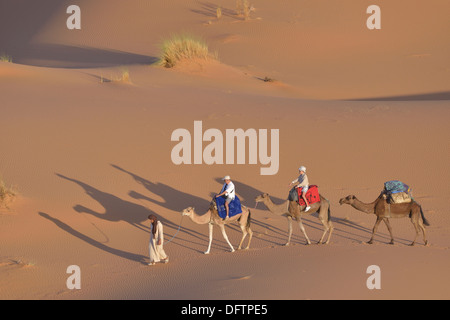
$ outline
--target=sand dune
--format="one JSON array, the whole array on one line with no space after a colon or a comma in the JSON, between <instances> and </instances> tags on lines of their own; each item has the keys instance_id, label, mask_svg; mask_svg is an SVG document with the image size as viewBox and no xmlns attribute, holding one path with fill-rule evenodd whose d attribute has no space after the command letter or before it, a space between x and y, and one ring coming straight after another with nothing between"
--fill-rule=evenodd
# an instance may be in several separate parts
<instances>
[{"instance_id":1,"label":"sand dune","mask_svg":"<svg viewBox=\"0 0 450 320\"><path fill-rule=\"evenodd\" d=\"M0 5L0 51L12 57L12 62L0 62L0 127L1 139L0 177L18 188L20 194L10 209L0 210L0 275L1 299L411 299L449 299L449 221L447 213L450 175L448 168L450 132L448 44L448 2L435 0L432 5L419 1L377 1L383 12L382 29L371 33L365 26L365 8L372 3L347 1L325 4L314 1L256 1L248 22L236 16L234 2L177 1L152 3L145 1L81 1L83 30L70 32L65 27L67 1L46 0L39 5L21 1ZM173 164L171 133L180 127L194 133L194 121L202 121L203 129L279 129L279 169L275 175L260 175L261 164L233 164ZM254 197L267 191L276 203L283 203L300 164L307 166L310 179L330 201L334 233L328 246L308 245L295 222L292 245L287 247L287 218L273 215L260 204L255 208ZM250 250L231 253L217 228L210 255L203 254L208 244L208 227L181 217L181 210L193 205L200 214L207 211L212 195L220 190L224 174L231 175L243 204L251 209L254 235ZM396 242L392 246L386 226L380 226L374 245L367 245L376 217L339 204L339 199L352 193L365 203L376 199L385 181L395 179L408 183L431 225L426 232L431 245L424 248L421 236L415 248L408 246L416 234L408 218L391 221ZM191 61L169 70L156 64L161 41L173 33L187 32L203 37L212 51L218 52L218 61ZM164 227L169 264L148 267L149 216L152 212L160 217ZM303 218L308 238L317 243L322 233L322 225L315 214ZM382 270L382 290L368 290L366 267L377 264ZM82 290L69 290L66 285L69 265L79 265L82 276ZM237 224L226 228L230 241L236 247L242 234ZM216 4L222 5L222 19L215 18ZM126 71L130 79L120 81Z\"/></svg>"}]
</instances>

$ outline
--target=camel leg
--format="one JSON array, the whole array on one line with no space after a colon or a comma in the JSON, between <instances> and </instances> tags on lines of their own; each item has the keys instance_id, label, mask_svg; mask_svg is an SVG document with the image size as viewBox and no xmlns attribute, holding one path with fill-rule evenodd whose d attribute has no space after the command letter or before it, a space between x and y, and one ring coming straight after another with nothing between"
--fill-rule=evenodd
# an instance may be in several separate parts
<instances>
[{"instance_id":1,"label":"camel leg","mask_svg":"<svg viewBox=\"0 0 450 320\"><path fill-rule=\"evenodd\" d=\"M424 226L420 218L419 220L419 226L421 229L423 234L423 238L424 244L425 246L429 246L428 241L426 239L426 231Z\"/></svg>"},{"instance_id":2,"label":"camel leg","mask_svg":"<svg viewBox=\"0 0 450 320\"><path fill-rule=\"evenodd\" d=\"M322 210L328 208L322 208L322 205L319 212L319 219L323 225L324 227L324 231L319 241L318 240L318 244L322 244L324 239L327 232L330 228L328 221L327 210ZM328 237L327 244L329 241L330 237Z\"/></svg>"},{"instance_id":3,"label":"camel leg","mask_svg":"<svg viewBox=\"0 0 450 320\"><path fill-rule=\"evenodd\" d=\"M412 216L411 218L411 222L412 222L416 230L416 236L412 244L410 245L412 246L414 245L417 237L420 233L420 229L422 232L424 244L426 246L428 246L429 245L427 240L426 239L426 232L425 227L423 224L421 217L417 211L417 214Z\"/></svg>"},{"instance_id":4,"label":"camel leg","mask_svg":"<svg viewBox=\"0 0 450 320\"><path fill-rule=\"evenodd\" d=\"M212 245L213 233L213 224L210 223L209 226L209 243L208 248L206 252L204 252L204 254L208 254L210 253L211 243Z\"/></svg>"},{"instance_id":5,"label":"camel leg","mask_svg":"<svg viewBox=\"0 0 450 320\"><path fill-rule=\"evenodd\" d=\"M244 225L240 225L243 235L240 242L238 247L237 250L241 250L241 247L244 240L247 235L248 232L247 231Z\"/></svg>"},{"instance_id":6,"label":"camel leg","mask_svg":"<svg viewBox=\"0 0 450 320\"><path fill-rule=\"evenodd\" d=\"M249 249L253 234L253 232L249 226L248 230L249 238L248 243L246 249Z\"/></svg>"},{"instance_id":7,"label":"camel leg","mask_svg":"<svg viewBox=\"0 0 450 320\"><path fill-rule=\"evenodd\" d=\"M373 228L372 235L371 239L368 242L368 244L372 244L373 243L374 235L376 234L378 227L380 223L383 219L384 218L377 217L376 223L375 224Z\"/></svg>"},{"instance_id":8,"label":"camel leg","mask_svg":"<svg viewBox=\"0 0 450 320\"><path fill-rule=\"evenodd\" d=\"M387 227L391 237L391 240L389 244L393 245L394 243L394 239L391 226L390 225L389 219L387 218L383 219L383 220L385 223Z\"/></svg>"},{"instance_id":9,"label":"camel leg","mask_svg":"<svg viewBox=\"0 0 450 320\"><path fill-rule=\"evenodd\" d=\"M333 225L331 221L328 221L329 234L328 235L327 242L326 240L325 244L328 244L330 240L332 233L334 229Z\"/></svg>"},{"instance_id":10,"label":"camel leg","mask_svg":"<svg viewBox=\"0 0 450 320\"><path fill-rule=\"evenodd\" d=\"M324 231L319 241L318 240L318 244L322 244L324 243L323 241L327 232L330 231L329 236L326 243L327 245L329 242L332 230L330 229L329 224L325 221L321 220L322 223L324 227Z\"/></svg>"},{"instance_id":11,"label":"camel leg","mask_svg":"<svg viewBox=\"0 0 450 320\"><path fill-rule=\"evenodd\" d=\"M221 224L219 226L222 232L222 234L224 238L230 247L231 248L231 252L234 252L235 251L228 238L225 230L225 226Z\"/></svg>"},{"instance_id":12,"label":"camel leg","mask_svg":"<svg viewBox=\"0 0 450 320\"><path fill-rule=\"evenodd\" d=\"M291 240L292 230L292 218L289 216L287 216L288 222L288 240L286 244L285 245L285 246L289 246Z\"/></svg>"},{"instance_id":13,"label":"camel leg","mask_svg":"<svg viewBox=\"0 0 450 320\"><path fill-rule=\"evenodd\" d=\"M308 245L312 244L311 243L311 242L307 235L304 227L301 220L301 216L299 216L298 219L298 223L300 228L306 239Z\"/></svg>"},{"instance_id":14,"label":"camel leg","mask_svg":"<svg viewBox=\"0 0 450 320\"><path fill-rule=\"evenodd\" d=\"M245 220L246 221L243 221L242 225L245 229L248 234L249 234L249 238L247 246L245 249L249 249L253 234L253 232L251 229L251 217L250 210L248 214L248 215Z\"/></svg>"},{"instance_id":15,"label":"camel leg","mask_svg":"<svg viewBox=\"0 0 450 320\"><path fill-rule=\"evenodd\" d=\"M413 241L410 245L410 246L414 246L417 238L419 236L420 232L419 226L418 223L418 215L411 217L411 221L413 224L416 232L415 237Z\"/></svg>"},{"instance_id":16,"label":"camel leg","mask_svg":"<svg viewBox=\"0 0 450 320\"><path fill-rule=\"evenodd\" d=\"M250 229L252 228L246 228L246 226L244 225L240 225L241 229L243 233L243 236L239 245L238 250L240 250L245 238L248 233L249 237L249 238L247 246L245 249L249 249L253 233L254 232Z\"/></svg>"}]
</instances>

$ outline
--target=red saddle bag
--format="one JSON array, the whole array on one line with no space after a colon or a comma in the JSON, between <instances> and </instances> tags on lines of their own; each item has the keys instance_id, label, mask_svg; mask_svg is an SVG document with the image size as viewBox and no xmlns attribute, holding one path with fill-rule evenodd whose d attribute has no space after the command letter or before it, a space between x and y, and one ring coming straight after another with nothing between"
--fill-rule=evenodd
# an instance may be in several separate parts
<instances>
[{"instance_id":1,"label":"red saddle bag","mask_svg":"<svg viewBox=\"0 0 450 320\"><path fill-rule=\"evenodd\" d=\"M317 202L320 202L320 197L317 185L310 185L308 190L305 196L310 205ZM302 189L304 188L297 188L298 196L298 201L299 205L304 206L306 205L305 202L302 197Z\"/></svg>"}]
</instances>

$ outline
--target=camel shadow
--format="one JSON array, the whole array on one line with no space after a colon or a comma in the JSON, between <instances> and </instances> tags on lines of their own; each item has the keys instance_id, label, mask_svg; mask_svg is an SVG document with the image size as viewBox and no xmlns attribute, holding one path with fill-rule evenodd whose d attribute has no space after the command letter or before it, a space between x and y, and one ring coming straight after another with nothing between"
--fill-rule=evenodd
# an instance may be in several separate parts
<instances>
[{"instance_id":1,"label":"camel shadow","mask_svg":"<svg viewBox=\"0 0 450 320\"><path fill-rule=\"evenodd\" d=\"M372 232L372 228L365 227L347 219L337 217L333 216L331 210L331 214L330 221L334 224L334 228L333 235L342 238L357 242L364 242L363 235L368 235L370 239ZM307 215L303 215L302 218L303 224L308 227L318 230L322 230L322 224L318 220L308 218L311 217L318 218L318 212ZM382 240L390 241L390 237L388 233L383 232L379 231L377 234L377 237ZM400 237L396 237L395 240L400 243L404 244L408 244L408 240Z\"/></svg>"},{"instance_id":2,"label":"camel shadow","mask_svg":"<svg viewBox=\"0 0 450 320\"><path fill-rule=\"evenodd\" d=\"M63 179L74 183L80 186L85 192L88 195L102 205L105 210L103 213L97 212L82 205L78 204L73 207L74 210L79 213L85 213L93 216L97 218L112 222L118 222L123 221L144 231L148 231L150 228L142 223L147 220L148 216L154 212L142 206L122 199L112 194L100 190L76 179L70 178L56 172L57 176ZM170 221L164 221L168 224L174 226Z\"/></svg>"},{"instance_id":3,"label":"camel shadow","mask_svg":"<svg viewBox=\"0 0 450 320\"><path fill-rule=\"evenodd\" d=\"M361 239L362 235L355 233L359 231L368 236L367 240L371 238L372 232L372 228L364 227L354 222L347 219L342 218L332 217L332 222L344 227L350 228L356 231L354 232L335 227L335 232L341 232L346 235L338 235L341 237L349 239L355 241L360 242L365 240ZM385 232L379 230L376 235L375 239L382 240L386 240L387 243L389 243L391 238L389 234ZM411 242L404 238L396 236L394 235L394 240L399 243L407 245Z\"/></svg>"},{"instance_id":4,"label":"camel shadow","mask_svg":"<svg viewBox=\"0 0 450 320\"><path fill-rule=\"evenodd\" d=\"M85 235L78 231L74 229L65 223L56 218L53 217L48 214L43 212L37 213L42 217L52 222L61 229L65 231L75 237L99 249L125 259L145 264L146 257L142 255L124 251L119 249L112 248L90 237Z\"/></svg>"},{"instance_id":5,"label":"camel shadow","mask_svg":"<svg viewBox=\"0 0 450 320\"><path fill-rule=\"evenodd\" d=\"M56 176L79 185L90 197L98 202L105 210L103 213L97 212L82 205L77 204L73 208L76 212L91 215L97 218L112 222L117 222L124 221L135 227L148 233L150 230L149 226L142 224L148 219L148 215L156 213L146 207L124 200L112 194L102 191L76 179L70 178L56 172ZM180 237L174 238L180 225L173 222L157 214L158 218L162 222L164 226L170 228L172 232L168 232L166 227L164 231L167 240L176 245L190 249L192 248L182 243L187 241ZM208 242L207 237L202 234L188 228L183 227L179 231L196 239L203 242ZM136 198L141 199L146 199L145 196L135 193ZM193 243L191 240L187 242Z\"/></svg>"},{"instance_id":6,"label":"camel shadow","mask_svg":"<svg viewBox=\"0 0 450 320\"><path fill-rule=\"evenodd\" d=\"M204 208L208 208L210 204L210 201L204 199L181 191L162 183L154 183L138 175L115 164L111 164L112 167L129 175L131 178L150 192L162 198L162 201L153 199L149 196L144 195L136 191L130 191L129 196L135 199L149 202L180 213L188 204L194 207ZM262 193L261 191L238 181L233 181L240 191L239 194L240 197L249 199L253 198L258 194ZM279 229L266 223L260 221L252 217L252 223L264 229L266 229L281 237L273 236L268 236L277 240L282 238L286 233ZM208 241L207 236L194 231L183 228L186 234L188 234L201 241ZM239 227L231 225L226 226L239 234L241 231ZM215 179L221 186L223 182L219 177ZM279 243L272 240L266 239L261 240L273 243ZM215 193L211 193L211 200ZM227 244L223 242L225 250ZM221 240L218 240L221 246L222 244Z\"/></svg>"},{"instance_id":7,"label":"camel shadow","mask_svg":"<svg viewBox=\"0 0 450 320\"><path fill-rule=\"evenodd\" d=\"M242 202L245 201L254 201L255 198L259 195L263 194L264 192L260 190L242 182L238 180L233 180L233 184L234 184L236 189L236 193L241 199L242 197ZM271 195L271 198L275 204L283 203L287 198L288 192L286 192L286 199L282 199ZM224 182L223 182L222 178L217 178L213 179L217 182L222 186Z\"/></svg>"},{"instance_id":8,"label":"camel shadow","mask_svg":"<svg viewBox=\"0 0 450 320\"><path fill-rule=\"evenodd\" d=\"M204 208L209 207L210 202L197 196L192 195L176 189L166 184L158 182L154 183L138 175L111 163L112 167L131 176L137 183L141 185L150 192L164 199L164 201L160 201L143 195L135 191L130 191L129 194L132 198L139 200L145 200L176 212L180 212L188 206Z\"/></svg>"}]
</instances>

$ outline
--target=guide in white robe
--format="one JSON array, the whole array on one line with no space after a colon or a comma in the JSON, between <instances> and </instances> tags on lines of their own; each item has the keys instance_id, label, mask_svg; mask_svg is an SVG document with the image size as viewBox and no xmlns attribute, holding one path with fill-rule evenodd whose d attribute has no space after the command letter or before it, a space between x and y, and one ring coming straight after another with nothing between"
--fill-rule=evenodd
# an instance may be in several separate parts
<instances>
[{"instance_id":1,"label":"guide in white robe","mask_svg":"<svg viewBox=\"0 0 450 320\"><path fill-rule=\"evenodd\" d=\"M165 252L163 248L164 239L163 232L163 226L161 222L157 221L156 233L154 235L153 232L153 224L150 224L151 229L150 234L149 249L150 263L148 264L152 264L162 261L160 260L164 260L164 262L168 262L168 257Z\"/></svg>"}]
</instances>

